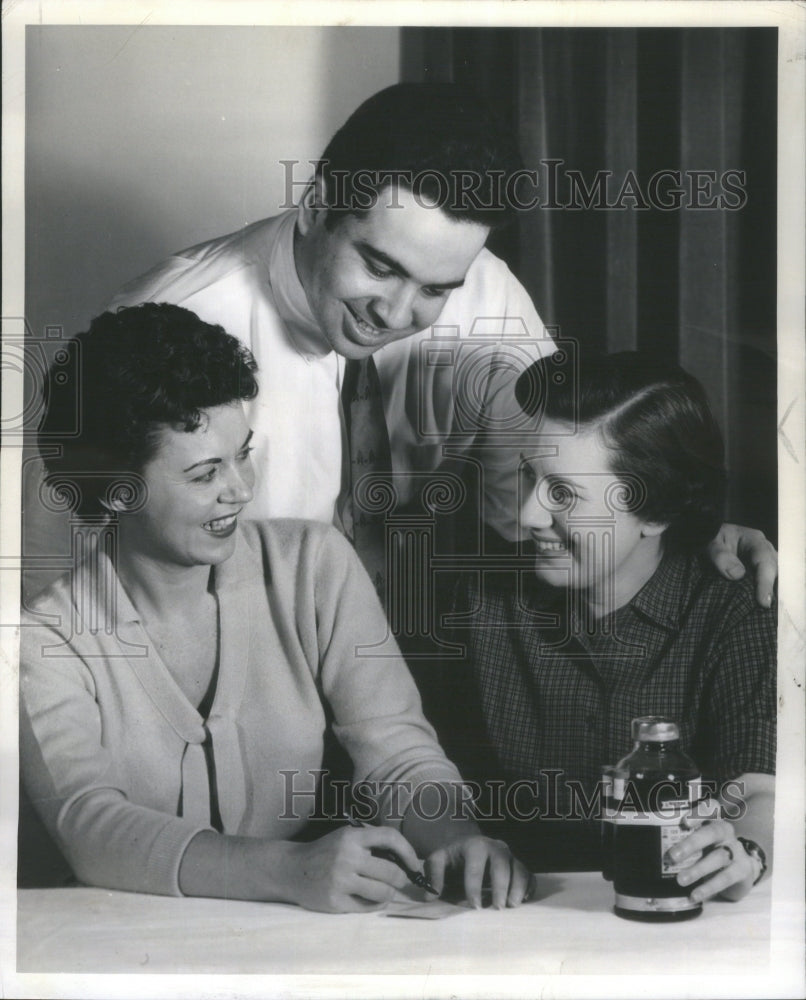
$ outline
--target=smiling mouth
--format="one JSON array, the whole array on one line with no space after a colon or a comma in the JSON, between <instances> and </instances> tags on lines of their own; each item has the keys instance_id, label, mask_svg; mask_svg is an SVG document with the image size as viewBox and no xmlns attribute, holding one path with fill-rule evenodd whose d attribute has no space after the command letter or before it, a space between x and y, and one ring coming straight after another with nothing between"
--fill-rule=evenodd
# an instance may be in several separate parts
<instances>
[{"instance_id":1,"label":"smiling mouth","mask_svg":"<svg viewBox=\"0 0 806 1000\"><path fill-rule=\"evenodd\" d=\"M544 539L532 533L531 537L538 554L563 554L568 552L568 548L560 541L550 540Z\"/></svg>"},{"instance_id":2,"label":"smiling mouth","mask_svg":"<svg viewBox=\"0 0 806 1000\"><path fill-rule=\"evenodd\" d=\"M238 512L206 522L202 526L205 531L217 537L229 537L235 530L237 526L237 517L240 511Z\"/></svg>"},{"instance_id":3,"label":"smiling mouth","mask_svg":"<svg viewBox=\"0 0 806 1000\"><path fill-rule=\"evenodd\" d=\"M353 309L353 308L345 303L345 306L350 316L357 331L363 340L365 337L368 344L375 344L380 336L382 336L382 331L359 316Z\"/></svg>"}]
</instances>

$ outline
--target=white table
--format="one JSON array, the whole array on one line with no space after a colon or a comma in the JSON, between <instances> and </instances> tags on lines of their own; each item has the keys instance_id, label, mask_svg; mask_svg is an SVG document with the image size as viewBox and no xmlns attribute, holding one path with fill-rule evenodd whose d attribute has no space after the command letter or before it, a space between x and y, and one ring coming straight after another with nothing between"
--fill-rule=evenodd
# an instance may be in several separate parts
<instances>
[{"instance_id":1,"label":"white table","mask_svg":"<svg viewBox=\"0 0 806 1000\"><path fill-rule=\"evenodd\" d=\"M769 970L769 882L760 886L740 903L710 902L700 917L682 923L648 924L623 920L612 914L612 886L594 872L540 876L538 899L518 909L469 911L437 921L397 919L380 914L332 915L312 913L287 905L160 897L85 888L19 891L18 896L18 973L201 973L357 975L362 974L492 975L625 974L735 976L765 976Z\"/></svg>"}]
</instances>

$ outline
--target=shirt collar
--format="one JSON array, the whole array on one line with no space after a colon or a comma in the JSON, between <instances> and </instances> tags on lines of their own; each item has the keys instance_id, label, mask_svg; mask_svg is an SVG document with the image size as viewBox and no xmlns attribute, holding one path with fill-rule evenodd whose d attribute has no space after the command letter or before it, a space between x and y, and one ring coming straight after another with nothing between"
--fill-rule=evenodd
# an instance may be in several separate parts
<instances>
[{"instance_id":1,"label":"shirt collar","mask_svg":"<svg viewBox=\"0 0 806 1000\"><path fill-rule=\"evenodd\" d=\"M142 617L134 606L119 577L112 561L104 551L97 551L88 556L72 574L73 600L82 616L86 615L85 609L90 609L94 618L93 629L110 631L113 635L118 625L139 623Z\"/></svg>"},{"instance_id":2,"label":"shirt collar","mask_svg":"<svg viewBox=\"0 0 806 1000\"><path fill-rule=\"evenodd\" d=\"M698 583L702 579L703 571L698 558L681 555L666 555L651 578L629 602L611 614L617 616L634 613L664 628L672 630L677 629ZM544 612L562 613L568 606L568 593L563 587L552 587L533 576L527 583L533 594L533 606Z\"/></svg>"},{"instance_id":3,"label":"shirt collar","mask_svg":"<svg viewBox=\"0 0 806 1000\"><path fill-rule=\"evenodd\" d=\"M128 594L111 559L105 552L99 552L94 567L92 559L86 560L80 573L75 580L82 592L74 595L79 608L91 607L97 611L99 628L142 623L141 616ZM213 567L211 586L215 592L225 589L236 590L247 581L246 565L248 544L242 535L243 526L239 525L236 535L236 545L232 556L224 562Z\"/></svg>"},{"instance_id":4,"label":"shirt collar","mask_svg":"<svg viewBox=\"0 0 806 1000\"><path fill-rule=\"evenodd\" d=\"M675 629L679 626L681 618L686 610L698 581L702 578L703 571L697 558L678 554L665 556L658 568L651 578L626 606L664 628Z\"/></svg>"},{"instance_id":5,"label":"shirt collar","mask_svg":"<svg viewBox=\"0 0 806 1000\"><path fill-rule=\"evenodd\" d=\"M272 247L268 263L268 276L276 307L291 338L301 353L310 355L323 356L331 351L312 312L304 289L298 274L294 257L294 238L296 226L296 211L289 211L281 220L277 237Z\"/></svg>"},{"instance_id":6,"label":"shirt collar","mask_svg":"<svg viewBox=\"0 0 806 1000\"><path fill-rule=\"evenodd\" d=\"M213 568L211 584L212 588L220 597L222 592L237 591L243 588L248 590L250 586L249 559L249 551L254 535L249 522L243 523L239 521L235 536L235 547L231 556L223 562L216 564Z\"/></svg>"}]
</instances>

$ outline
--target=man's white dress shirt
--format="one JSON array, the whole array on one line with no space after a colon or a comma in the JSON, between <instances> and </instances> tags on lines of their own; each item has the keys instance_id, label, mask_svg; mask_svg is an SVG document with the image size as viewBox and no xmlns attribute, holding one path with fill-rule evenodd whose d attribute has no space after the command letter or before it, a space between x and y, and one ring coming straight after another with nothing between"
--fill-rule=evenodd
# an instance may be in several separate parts
<instances>
[{"instance_id":1,"label":"man's white dress shirt","mask_svg":"<svg viewBox=\"0 0 806 1000\"><path fill-rule=\"evenodd\" d=\"M173 255L122 289L109 308L149 301L170 302L192 310L207 322L217 323L248 346L258 362L259 397L249 406L257 478L255 498L247 510L248 518L293 517L339 523L336 505L342 482L343 418L339 393L345 360L331 351L312 314L295 267L293 245L296 213L291 211ZM527 293L501 260L484 249L470 267L463 287L452 291L434 327L384 347L374 355L381 383L397 493L403 503L414 497L449 455L464 454L486 434L487 445L477 452L484 469L484 519L502 534L512 537L517 509L516 478L517 448L507 451L512 429L524 423L511 389L518 372L553 347Z\"/></svg>"}]
</instances>

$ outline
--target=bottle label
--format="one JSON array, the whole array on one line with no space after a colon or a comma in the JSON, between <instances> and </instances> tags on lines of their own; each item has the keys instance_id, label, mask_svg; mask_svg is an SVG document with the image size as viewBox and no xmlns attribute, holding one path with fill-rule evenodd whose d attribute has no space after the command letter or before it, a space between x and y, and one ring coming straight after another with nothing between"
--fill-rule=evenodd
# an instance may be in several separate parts
<instances>
[{"instance_id":1,"label":"bottle label","mask_svg":"<svg viewBox=\"0 0 806 1000\"><path fill-rule=\"evenodd\" d=\"M602 820L618 825L640 825L657 826L662 828L679 826L684 818L689 822L689 829L682 832L687 833L703 822L720 818L721 808L718 801L713 799L702 799L692 803L685 799L667 800L659 804L652 810L642 808L624 798L618 800L614 795L611 801L605 801L602 811Z\"/></svg>"},{"instance_id":2,"label":"bottle label","mask_svg":"<svg viewBox=\"0 0 806 1000\"><path fill-rule=\"evenodd\" d=\"M653 812L667 812L695 806L701 801L703 792L702 781L699 775L686 779L677 778L674 774L669 773L656 776L644 775L604 774L602 780L603 797L621 805L621 808Z\"/></svg>"},{"instance_id":3,"label":"bottle label","mask_svg":"<svg viewBox=\"0 0 806 1000\"><path fill-rule=\"evenodd\" d=\"M602 820L618 825L628 825L658 827L675 826L679 825L684 817L688 817L696 814L686 802L681 806L669 806L664 802L664 808L652 812L633 809L625 809L619 804L614 807L605 805L602 812Z\"/></svg>"}]
</instances>

